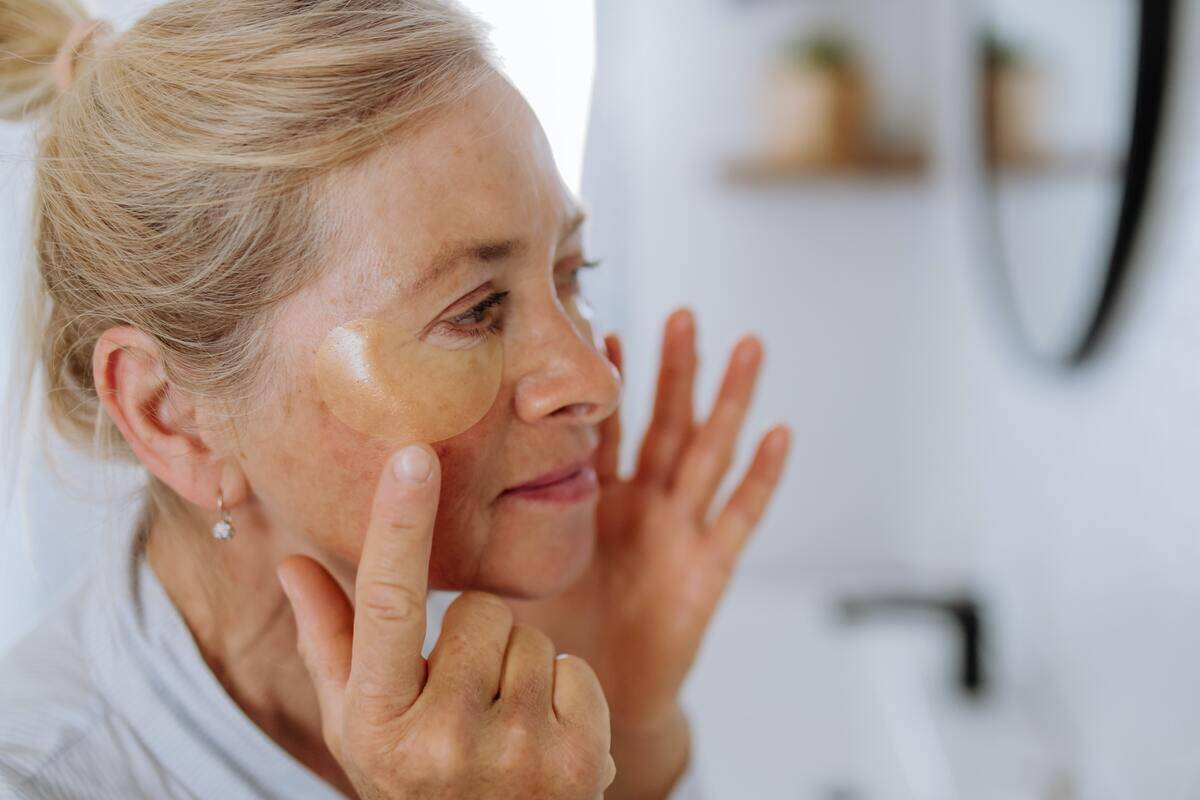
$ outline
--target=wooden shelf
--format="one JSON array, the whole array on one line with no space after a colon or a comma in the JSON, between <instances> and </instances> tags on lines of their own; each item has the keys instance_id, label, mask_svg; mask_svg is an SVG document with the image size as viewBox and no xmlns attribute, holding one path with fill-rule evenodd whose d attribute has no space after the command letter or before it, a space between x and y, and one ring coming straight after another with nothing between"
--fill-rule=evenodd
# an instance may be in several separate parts
<instances>
[{"instance_id":1,"label":"wooden shelf","mask_svg":"<svg viewBox=\"0 0 1200 800\"><path fill-rule=\"evenodd\" d=\"M866 155L854 161L841 163L793 162L764 158L752 158L729 161L725 166L723 176L725 183L748 186L812 182L863 181L893 182L898 181L919 181L929 173L929 160L926 153L918 151L905 152L881 152Z\"/></svg>"},{"instance_id":2,"label":"wooden shelf","mask_svg":"<svg viewBox=\"0 0 1200 800\"><path fill-rule=\"evenodd\" d=\"M1007 157L990 161L989 168L994 174L1007 177L1079 177L1108 177L1119 178L1124 174L1125 166L1124 159L1108 155L1084 153L1064 153L1037 156Z\"/></svg>"}]
</instances>

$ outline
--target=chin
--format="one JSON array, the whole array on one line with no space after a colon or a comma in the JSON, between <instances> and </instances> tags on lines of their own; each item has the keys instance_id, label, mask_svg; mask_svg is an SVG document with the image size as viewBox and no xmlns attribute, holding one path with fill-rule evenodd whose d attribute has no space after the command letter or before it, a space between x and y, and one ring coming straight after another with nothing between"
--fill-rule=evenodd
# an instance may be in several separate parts
<instances>
[{"instance_id":1,"label":"chin","mask_svg":"<svg viewBox=\"0 0 1200 800\"><path fill-rule=\"evenodd\" d=\"M556 595L567 589L587 571L595 550L596 530L595 502L580 503L576 511L564 512L551 509L549 513L514 513L497 520L480 563L475 588L515 599L534 599Z\"/></svg>"}]
</instances>

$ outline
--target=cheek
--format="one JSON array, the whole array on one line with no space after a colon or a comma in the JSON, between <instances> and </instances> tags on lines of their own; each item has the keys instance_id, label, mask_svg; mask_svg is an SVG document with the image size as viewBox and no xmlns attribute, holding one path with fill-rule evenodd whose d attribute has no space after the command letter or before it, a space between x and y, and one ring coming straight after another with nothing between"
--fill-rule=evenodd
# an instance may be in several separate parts
<instances>
[{"instance_id":1,"label":"cheek","mask_svg":"<svg viewBox=\"0 0 1200 800\"><path fill-rule=\"evenodd\" d=\"M360 557L378 482L390 456L399 446L346 428L313 392L298 393L290 432L279 437L280 441L303 442L303 447L282 447L275 455L273 472L298 478L290 482L281 506L290 509L308 509L302 529L308 542L330 556L352 575ZM431 445L441 464L442 478L431 558L431 586L459 586L474 570L488 537L490 522L486 492L491 435L489 427L482 423L462 435Z\"/></svg>"},{"instance_id":2,"label":"cheek","mask_svg":"<svg viewBox=\"0 0 1200 800\"><path fill-rule=\"evenodd\" d=\"M284 429L276 432L272 439L276 443L266 479L277 487L274 503L277 513L310 544L344 565L357 563L379 477L391 450L384 442L349 431L332 417L313 391L296 392Z\"/></svg>"},{"instance_id":3,"label":"cheek","mask_svg":"<svg viewBox=\"0 0 1200 800\"><path fill-rule=\"evenodd\" d=\"M492 455L496 440L485 420L464 434L432 445L440 461L443 477L431 557L430 581L433 588L465 588L473 585L481 557L490 538L493 524L489 492L491 484L489 477L494 471L494 459Z\"/></svg>"},{"instance_id":4,"label":"cheek","mask_svg":"<svg viewBox=\"0 0 1200 800\"><path fill-rule=\"evenodd\" d=\"M287 549L314 551L351 581L357 568L378 482L389 458L398 444L353 430L336 417L322 397L313 375L307 378L282 386L272 407L249 422L255 435L239 451L263 522ZM471 584L491 529L490 494L502 436L501 416L495 407L475 425L459 435L431 444L441 464L442 480L430 567L431 587L454 588Z\"/></svg>"},{"instance_id":5,"label":"cheek","mask_svg":"<svg viewBox=\"0 0 1200 800\"><path fill-rule=\"evenodd\" d=\"M375 493L382 473L396 445L348 431L325 412L320 435L313 440L313 450L326 452L333 469L325 471L325 484L316 492L323 497L321 517L326 523L306 528L306 534L319 546L335 555L348 566L357 566L371 514ZM467 441L450 440L432 445L438 457L442 475L430 562L432 585L456 585L472 572L487 539L490 524L482 489L487 460L480 457L481 450Z\"/></svg>"}]
</instances>

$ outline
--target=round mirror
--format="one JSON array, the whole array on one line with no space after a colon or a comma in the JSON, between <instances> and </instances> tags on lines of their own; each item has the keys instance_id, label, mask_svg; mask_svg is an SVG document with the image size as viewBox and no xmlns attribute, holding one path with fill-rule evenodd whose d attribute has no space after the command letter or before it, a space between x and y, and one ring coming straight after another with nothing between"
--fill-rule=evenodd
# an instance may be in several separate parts
<instances>
[{"instance_id":1,"label":"round mirror","mask_svg":"<svg viewBox=\"0 0 1200 800\"><path fill-rule=\"evenodd\" d=\"M1082 361L1094 350L1112 310L1133 245L1148 186L1163 103L1169 39L1170 0L982 0L981 82L983 147L990 186L994 256L1003 303L1019 337L1040 360L1069 365Z\"/></svg>"}]
</instances>

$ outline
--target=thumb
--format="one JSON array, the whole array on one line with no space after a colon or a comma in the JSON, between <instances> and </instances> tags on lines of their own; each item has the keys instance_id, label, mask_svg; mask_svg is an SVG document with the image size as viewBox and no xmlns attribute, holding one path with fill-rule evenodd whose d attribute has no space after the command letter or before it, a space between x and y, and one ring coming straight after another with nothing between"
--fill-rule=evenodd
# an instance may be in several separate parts
<instances>
[{"instance_id":1,"label":"thumb","mask_svg":"<svg viewBox=\"0 0 1200 800\"><path fill-rule=\"evenodd\" d=\"M311 558L303 555L292 555L282 561L276 568L277 576L293 610L296 622L298 649L317 693L325 739L335 755L339 752L343 698L350 670L353 632L353 609L340 587L323 567Z\"/></svg>"}]
</instances>

